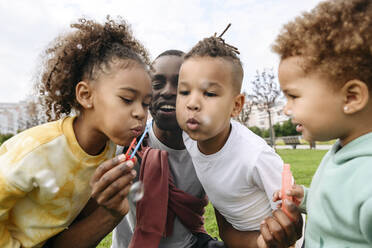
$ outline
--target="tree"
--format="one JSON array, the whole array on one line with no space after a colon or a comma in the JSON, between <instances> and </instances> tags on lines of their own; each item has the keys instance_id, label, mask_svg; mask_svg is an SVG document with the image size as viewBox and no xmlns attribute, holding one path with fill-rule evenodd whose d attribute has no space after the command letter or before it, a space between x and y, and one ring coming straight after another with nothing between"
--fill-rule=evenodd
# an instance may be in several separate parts
<instances>
[{"instance_id":1,"label":"tree","mask_svg":"<svg viewBox=\"0 0 372 248\"><path fill-rule=\"evenodd\" d=\"M259 136L263 137L262 136L263 131L258 127L256 126L252 126L254 127L249 127L250 130Z\"/></svg>"},{"instance_id":2,"label":"tree","mask_svg":"<svg viewBox=\"0 0 372 248\"><path fill-rule=\"evenodd\" d=\"M291 119L288 120L284 122L283 121L282 128L282 136L289 136L294 135L298 135L300 134L296 131L296 127L291 121Z\"/></svg>"},{"instance_id":3,"label":"tree","mask_svg":"<svg viewBox=\"0 0 372 248\"><path fill-rule=\"evenodd\" d=\"M8 139L12 137L14 135L12 134L0 134L0 145Z\"/></svg>"},{"instance_id":4,"label":"tree","mask_svg":"<svg viewBox=\"0 0 372 248\"><path fill-rule=\"evenodd\" d=\"M277 99L281 96L281 91L278 83L275 79L275 76L272 69L265 69L260 73L257 69L255 79L251 81L253 94L251 96L252 101L257 107L260 111L265 111L268 115L270 135L271 142L275 147L275 134L272 123L272 114L271 110L275 105Z\"/></svg>"},{"instance_id":5,"label":"tree","mask_svg":"<svg viewBox=\"0 0 372 248\"><path fill-rule=\"evenodd\" d=\"M237 117L235 119L242 124L246 126L248 126L249 117L252 110L253 104L252 100L251 100L249 95L245 92L243 92L243 94L245 97L245 102L241 111Z\"/></svg>"},{"instance_id":6,"label":"tree","mask_svg":"<svg viewBox=\"0 0 372 248\"><path fill-rule=\"evenodd\" d=\"M41 124L41 121L39 117L39 109L37 104L35 100L29 99L27 102L27 107L28 117L26 123L26 129L30 128L37 125Z\"/></svg>"}]
</instances>

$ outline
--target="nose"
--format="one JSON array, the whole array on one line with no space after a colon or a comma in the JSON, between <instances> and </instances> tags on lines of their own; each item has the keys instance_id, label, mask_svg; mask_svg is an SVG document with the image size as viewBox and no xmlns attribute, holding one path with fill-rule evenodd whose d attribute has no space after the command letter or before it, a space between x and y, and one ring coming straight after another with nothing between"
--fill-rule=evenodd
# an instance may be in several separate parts
<instances>
[{"instance_id":1,"label":"nose","mask_svg":"<svg viewBox=\"0 0 372 248\"><path fill-rule=\"evenodd\" d=\"M147 117L147 108L145 108L142 104L142 102L140 103L135 104L134 108L132 112L132 115L135 119L142 120Z\"/></svg>"},{"instance_id":2,"label":"nose","mask_svg":"<svg viewBox=\"0 0 372 248\"><path fill-rule=\"evenodd\" d=\"M287 102L283 110L284 114L288 116L292 116L292 111L289 106L288 102Z\"/></svg>"},{"instance_id":3,"label":"nose","mask_svg":"<svg viewBox=\"0 0 372 248\"><path fill-rule=\"evenodd\" d=\"M161 92L161 95L165 98L171 98L176 96L177 94L177 84L171 81L172 80L167 80L165 85Z\"/></svg>"},{"instance_id":4,"label":"nose","mask_svg":"<svg viewBox=\"0 0 372 248\"><path fill-rule=\"evenodd\" d=\"M195 94L190 94L188 98L188 100L186 104L188 110L195 111L199 111L201 106L200 103L200 101L197 95Z\"/></svg>"}]
</instances>

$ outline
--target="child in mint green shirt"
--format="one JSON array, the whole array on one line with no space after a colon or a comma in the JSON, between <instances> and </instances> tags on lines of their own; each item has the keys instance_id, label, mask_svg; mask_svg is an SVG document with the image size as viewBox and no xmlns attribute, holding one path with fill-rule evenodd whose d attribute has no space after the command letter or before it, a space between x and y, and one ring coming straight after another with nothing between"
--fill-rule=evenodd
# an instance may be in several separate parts
<instances>
[{"instance_id":1,"label":"child in mint green shirt","mask_svg":"<svg viewBox=\"0 0 372 248\"><path fill-rule=\"evenodd\" d=\"M288 193L302 200L301 205L308 214L305 236L305 248L330 247L345 248L372 247L372 70L372 0L340 0L322 2L309 13L305 13L285 26L273 46L273 50L280 55L279 76L280 85L288 101L284 110L287 115L291 116L293 122L306 140L313 141L323 141L339 139L323 159L314 176L310 188L304 191L302 187L296 186Z\"/></svg>"}]
</instances>

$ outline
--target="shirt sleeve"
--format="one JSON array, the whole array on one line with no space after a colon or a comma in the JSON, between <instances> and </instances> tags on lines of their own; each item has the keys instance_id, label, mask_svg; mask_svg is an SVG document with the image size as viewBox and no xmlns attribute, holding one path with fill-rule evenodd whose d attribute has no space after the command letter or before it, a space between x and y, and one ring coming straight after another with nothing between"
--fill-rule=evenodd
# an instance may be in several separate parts
<instances>
[{"instance_id":1,"label":"shirt sleeve","mask_svg":"<svg viewBox=\"0 0 372 248\"><path fill-rule=\"evenodd\" d=\"M362 234L369 243L370 244L372 244L372 198L369 198L368 200L363 203L360 209L359 221L360 225L360 229Z\"/></svg>"},{"instance_id":2,"label":"shirt sleeve","mask_svg":"<svg viewBox=\"0 0 372 248\"><path fill-rule=\"evenodd\" d=\"M302 201L299 206L301 212L305 214L307 213L306 204L309 190L308 188L302 185L304 192L304 196Z\"/></svg>"},{"instance_id":3,"label":"shirt sleeve","mask_svg":"<svg viewBox=\"0 0 372 248\"><path fill-rule=\"evenodd\" d=\"M259 188L265 192L273 210L277 208L277 203L273 202L272 198L275 191L280 190L281 186L281 174L283 166L283 162L279 155L275 153L273 149L264 149L259 155L253 169L252 173L254 182Z\"/></svg>"},{"instance_id":4,"label":"shirt sleeve","mask_svg":"<svg viewBox=\"0 0 372 248\"><path fill-rule=\"evenodd\" d=\"M7 183L3 175L0 175L0 247L7 248L16 248L21 247L19 241L13 239L5 224L9 217L9 213L12 208L19 199L23 197L26 193L16 188Z\"/></svg>"}]
</instances>

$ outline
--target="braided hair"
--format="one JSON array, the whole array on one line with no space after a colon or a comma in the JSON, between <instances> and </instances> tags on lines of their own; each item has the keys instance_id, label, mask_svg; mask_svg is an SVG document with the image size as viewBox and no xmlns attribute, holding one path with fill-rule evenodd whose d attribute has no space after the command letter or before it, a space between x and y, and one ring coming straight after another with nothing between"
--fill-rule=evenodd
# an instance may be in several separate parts
<instances>
[{"instance_id":1,"label":"braided hair","mask_svg":"<svg viewBox=\"0 0 372 248\"><path fill-rule=\"evenodd\" d=\"M196 44L184 57L185 61L191 58L196 57L205 57L220 58L225 60L231 63L232 67L232 71L234 84L234 88L236 92L240 93L243 77L243 73L242 62L238 56L240 53L237 48L231 45L226 43L222 37L231 25L230 23L225 29L218 37L216 33L213 36L203 39Z\"/></svg>"}]
</instances>

